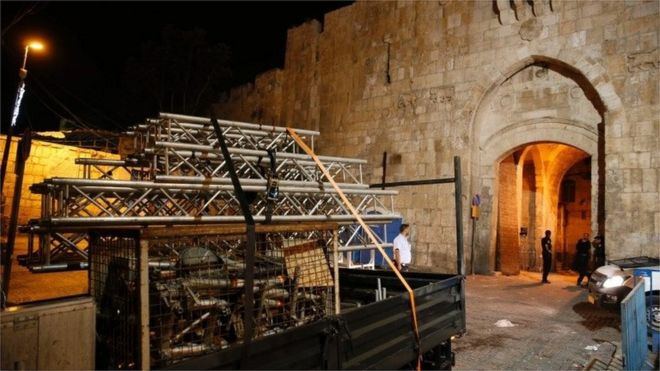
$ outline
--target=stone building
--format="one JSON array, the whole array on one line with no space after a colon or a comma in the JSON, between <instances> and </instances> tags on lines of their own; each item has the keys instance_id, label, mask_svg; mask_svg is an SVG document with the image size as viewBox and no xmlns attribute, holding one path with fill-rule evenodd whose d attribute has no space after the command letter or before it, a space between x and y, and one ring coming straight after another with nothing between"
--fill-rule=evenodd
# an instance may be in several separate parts
<instances>
[{"instance_id":1,"label":"stone building","mask_svg":"<svg viewBox=\"0 0 660 371\"><path fill-rule=\"evenodd\" d=\"M536 0L358 2L326 14L322 22L312 21L289 30L284 68L268 71L256 77L254 83L234 88L217 107L224 118L321 130L320 153L366 158L371 164L366 178L373 183L381 181L383 151L388 153L387 181L452 176L452 156L461 156L464 178L462 194L466 212L473 194L481 195L481 217L473 224L465 212L467 258L474 232L474 267L477 272L500 270L506 274L538 268L539 240L546 229L553 231L557 267L567 266L582 233L605 234L608 258L660 254L660 152L659 57L660 1L576 1ZM452 187L421 186L402 189L396 203L405 220L413 225L414 264L452 270L456 261Z\"/></svg>"}]
</instances>

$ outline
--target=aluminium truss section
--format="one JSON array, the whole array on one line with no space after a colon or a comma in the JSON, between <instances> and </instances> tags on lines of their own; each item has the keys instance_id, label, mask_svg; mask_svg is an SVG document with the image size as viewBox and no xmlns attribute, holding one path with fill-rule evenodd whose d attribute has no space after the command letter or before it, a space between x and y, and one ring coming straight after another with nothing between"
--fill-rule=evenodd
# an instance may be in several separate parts
<instances>
[{"instance_id":1,"label":"aluminium truss section","mask_svg":"<svg viewBox=\"0 0 660 371\"><path fill-rule=\"evenodd\" d=\"M204 182L201 178L171 177L164 176L158 180L179 181L170 183L147 181L130 181L102 179L53 178L32 186L31 190L42 195L42 218L32 222L22 230L30 234L30 241L39 236L38 250L30 249L27 257L28 265L36 266L73 261L83 261L86 257L87 238L84 230L71 232L71 228L109 227L114 226L220 223L243 223L244 219L228 178L213 178ZM263 223L269 220L273 222L328 221L341 222L341 249L351 249L368 244L361 232L356 234L357 225L332 188L320 183L282 181L278 200L269 200L266 193L265 181L254 179L242 179L243 188L251 197L251 208L256 222ZM392 213L393 197L398 192L368 189L363 185L346 184L345 190L368 222L373 223L387 223L399 215Z\"/></svg>"},{"instance_id":2,"label":"aluminium truss section","mask_svg":"<svg viewBox=\"0 0 660 371\"><path fill-rule=\"evenodd\" d=\"M232 185L226 184L165 183L149 181L126 181L98 179L52 178L32 187L33 192L42 194L45 203L43 217L51 225L94 225L98 223L113 225L128 224L149 224L221 223L244 222ZM265 187L258 184L244 185L243 189L251 196L251 208L257 222L265 222L270 217L273 222L284 221L323 221L352 222L353 220L334 190L323 188L317 184L310 183L306 185L283 185L279 187L279 197L275 200L269 199ZM392 210L394 191L375 190L357 187L344 190L368 219L379 220L392 219L392 213L365 215L372 210Z\"/></svg>"},{"instance_id":3,"label":"aluminium truss section","mask_svg":"<svg viewBox=\"0 0 660 371\"><path fill-rule=\"evenodd\" d=\"M214 177L227 177L227 164L219 149L209 145L202 145L159 141L154 143L153 147L144 149L144 153L158 169L156 173L162 175L172 175ZM275 158L275 171L279 179L314 182L327 181L307 154L289 153L276 153ZM268 151L230 147L229 152L238 176L242 178L249 178L266 179L264 167L270 168L271 159ZM344 183L363 184L362 166L366 164L366 160L333 156L319 156L329 170L335 181Z\"/></svg>"},{"instance_id":4,"label":"aluminium truss section","mask_svg":"<svg viewBox=\"0 0 660 371\"><path fill-rule=\"evenodd\" d=\"M123 180L127 179L136 180L147 180L153 177L150 170L151 166L150 162L141 161L135 158L119 159L76 158L75 164L82 166L83 170L82 178L87 179L108 179Z\"/></svg>"},{"instance_id":5,"label":"aluminium truss section","mask_svg":"<svg viewBox=\"0 0 660 371\"><path fill-rule=\"evenodd\" d=\"M174 143L184 143L214 146L217 142L217 137L212 127L210 118L166 113L160 113L159 119L149 119L143 124L138 125L126 133L138 139L134 144L138 152L152 146L154 142L159 141ZM284 127L225 120L217 120L229 147L259 150L274 150L278 152L297 153L301 152L297 144L287 133ZM319 135L318 131L300 129L300 133L310 146L314 146L314 138Z\"/></svg>"}]
</instances>

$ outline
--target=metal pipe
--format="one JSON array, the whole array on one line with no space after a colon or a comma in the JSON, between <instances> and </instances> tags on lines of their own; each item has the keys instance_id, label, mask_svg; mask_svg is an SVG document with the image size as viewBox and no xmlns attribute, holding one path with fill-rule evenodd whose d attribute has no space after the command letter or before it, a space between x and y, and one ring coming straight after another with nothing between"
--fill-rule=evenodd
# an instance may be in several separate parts
<instances>
[{"instance_id":1,"label":"metal pipe","mask_svg":"<svg viewBox=\"0 0 660 371\"><path fill-rule=\"evenodd\" d=\"M334 309L335 315L339 315L341 310L340 294L339 279L339 262L338 233L335 228L333 231L332 243L333 247L333 266L334 302Z\"/></svg>"},{"instance_id":2,"label":"metal pipe","mask_svg":"<svg viewBox=\"0 0 660 371\"><path fill-rule=\"evenodd\" d=\"M169 359L178 358L191 356L198 355L207 351L210 350L209 346L205 344L196 344L188 343L180 346L168 348L163 350L163 357Z\"/></svg>"},{"instance_id":3,"label":"metal pipe","mask_svg":"<svg viewBox=\"0 0 660 371\"><path fill-rule=\"evenodd\" d=\"M224 162L224 157L216 153L199 153L195 152L195 156L199 159L207 160L213 163ZM238 155L231 158L235 161L252 162L260 161L258 156L250 156ZM291 165L298 165L312 168L316 167L313 161L305 160L296 160L295 164ZM178 150L171 150L176 154L183 157L191 157L194 151ZM151 155L164 155L154 148L144 148L144 153ZM262 164L270 164L270 159L265 156L262 160ZM160 159L159 162L165 162L164 159ZM167 169L165 172L170 173Z\"/></svg>"},{"instance_id":4,"label":"metal pipe","mask_svg":"<svg viewBox=\"0 0 660 371\"><path fill-rule=\"evenodd\" d=\"M391 182L387 183L373 184L369 185L370 188L383 188L388 187L407 186L426 185L441 184L454 183L455 178L437 178L435 179L431 179L411 181Z\"/></svg>"},{"instance_id":5,"label":"metal pipe","mask_svg":"<svg viewBox=\"0 0 660 371\"><path fill-rule=\"evenodd\" d=\"M191 277L183 280L183 285L192 288L203 288L207 287L226 288L243 288L246 282L242 279L209 278ZM268 286L281 284L286 281L286 276L277 276L272 278L254 279L255 290L257 285L268 285Z\"/></svg>"},{"instance_id":6,"label":"metal pipe","mask_svg":"<svg viewBox=\"0 0 660 371\"><path fill-rule=\"evenodd\" d=\"M192 183L159 183L151 181L138 181L107 179L53 178L44 181L51 184L58 185L70 185L78 187L82 190L95 191L96 188L88 188L91 187L101 187L96 191L103 192L133 192L137 189L166 189L174 191L185 190L233 191L233 186L229 185L216 184ZM312 193L333 194L338 192L333 188L320 188L318 183L310 182L299 182L306 183L305 186L279 186L280 193ZM353 189L349 188L343 193L380 196L381 195L397 195L398 191L391 190L361 189ZM242 187L245 191L252 192L265 192L266 180L257 180L257 182L246 181ZM240 179L242 184L244 179Z\"/></svg>"},{"instance_id":7,"label":"metal pipe","mask_svg":"<svg viewBox=\"0 0 660 371\"><path fill-rule=\"evenodd\" d=\"M3 268L2 277L2 298L0 298L0 306L5 307L5 299L9 297L9 293L11 274L14 247L17 228L22 190L25 168L25 164L29 158L31 147L31 132L29 128L25 130L23 138L19 142L17 146L16 153L15 171L16 177L10 215L7 241L2 253L2 264Z\"/></svg>"},{"instance_id":8,"label":"metal pipe","mask_svg":"<svg viewBox=\"0 0 660 371\"><path fill-rule=\"evenodd\" d=\"M88 269L88 262L71 262L67 263L49 264L39 265L35 265L29 266L29 270L33 273L47 273L67 271L82 270Z\"/></svg>"},{"instance_id":9,"label":"metal pipe","mask_svg":"<svg viewBox=\"0 0 660 371\"><path fill-rule=\"evenodd\" d=\"M111 166L139 166L140 162L138 159L130 158L122 160L107 159L87 158L75 158L75 164L82 165L88 165Z\"/></svg>"},{"instance_id":10,"label":"metal pipe","mask_svg":"<svg viewBox=\"0 0 660 371\"><path fill-rule=\"evenodd\" d=\"M377 246L373 244L366 244L364 245L355 245L345 246L339 247L339 252L349 252L353 251L372 250L376 250ZM384 248L394 247L392 243L383 243L380 245Z\"/></svg>"},{"instance_id":11,"label":"metal pipe","mask_svg":"<svg viewBox=\"0 0 660 371\"><path fill-rule=\"evenodd\" d=\"M169 133L179 134L188 133L186 134L198 135L207 139L216 137L210 135L214 134L214 131L201 124L182 123L178 123L178 127L169 129ZM229 138L238 139L248 136L255 137L260 137L263 139L270 139L272 134L271 132L245 129L240 129L240 133L226 133L225 136ZM140 124L128 131L123 132L127 135L132 136L144 133L144 137L153 138L160 137L165 138L169 138L171 134L151 133L147 132L148 128L153 125L147 124Z\"/></svg>"},{"instance_id":12,"label":"metal pipe","mask_svg":"<svg viewBox=\"0 0 660 371\"><path fill-rule=\"evenodd\" d=\"M227 308L231 305L225 300L214 298L210 298L208 299L195 299L193 307L197 310L201 309L218 308Z\"/></svg>"},{"instance_id":13,"label":"metal pipe","mask_svg":"<svg viewBox=\"0 0 660 371\"><path fill-rule=\"evenodd\" d=\"M169 260L165 261L149 261L148 266L151 268L175 268L177 264L175 261L172 261Z\"/></svg>"},{"instance_id":14,"label":"metal pipe","mask_svg":"<svg viewBox=\"0 0 660 371\"><path fill-rule=\"evenodd\" d=\"M156 175L153 180L157 183L164 182L176 183L205 184L231 184L231 179L226 177L212 177L190 176L166 175ZM329 189L333 188L331 184L326 182L298 181L294 180L279 180L279 186L297 186ZM264 186L268 183L266 179L246 178L241 178L241 183L247 185L255 185ZM336 183L343 189L341 190L354 188L363 189L368 189L370 185L355 183Z\"/></svg>"},{"instance_id":15,"label":"metal pipe","mask_svg":"<svg viewBox=\"0 0 660 371\"><path fill-rule=\"evenodd\" d=\"M210 145L204 145L185 143L169 142L161 141L157 141L153 144L157 147L194 151L199 152L220 153L220 150ZM230 154L236 154L268 157L268 151L233 147L229 147L228 150ZM318 156L321 161L328 162L339 162L361 164L366 164L367 160L361 159L331 156ZM309 160L309 156L305 154L283 152L277 154L278 157L292 159Z\"/></svg>"},{"instance_id":16,"label":"metal pipe","mask_svg":"<svg viewBox=\"0 0 660 371\"><path fill-rule=\"evenodd\" d=\"M92 226L99 225L103 226L108 225L149 225L154 224L169 225L176 224L231 223L243 223L244 219L242 215L223 215L209 216L204 215L200 216L129 216L107 217L62 217L46 218L40 219L44 226ZM272 221L276 223L285 223L311 221L325 222L352 223L357 219L351 215L272 215ZM365 221L373 224L382 223L388 223L392 220L401 216L398 214L367 214L360 217ZM261 223L265 222L266 217L262 215L254 216L255 221Z\"/></svg>"},{"instance_id":17,"label":"metal pipe","mask_svg":"<svg viewBox=\"0 0 660 371\"><path fill-rule=\"evenodd\" d=\"M274 126L250 123L236 121L222 120L217 120L220 126L229 126L247 129L260 130L271 132L287 132L286 127ZM182 121L207 125L211 125L211 118L194 116L161 112L160 111L159 116L162 119L171 119L179 121ZM296 129L296 132L301 134L318 136L321 132L309 130L300 130Z\"/></svg>"},{"instance_id":18,"label":"metal pipe","mask_svg":"<svg viewBox=\"0 0 660 371\"><path fill-rule=\"evenodd\" d=\"M200 324L209 317L211 313L209 312L204 313L204 314L194 321L188 326L177 334L172 338L170 340L171 343L176 342L182 337L189 332L194 328Z\"/></svg>"},{"instance_id":19,"label":"metal pipe","mask_svg":"<svg viewBox=\"0 0 660 371\"><path fill-rule=\"evenodd\" d=\"M462 198L461 169L460 157L456 156L454 158L454 171L455 175L454 177L455 181L454 183L455 187L454 191L455 195L455 213L457 253L457 275L465 276L464 257L463 235Z\"/></svg>"}]
</instances>

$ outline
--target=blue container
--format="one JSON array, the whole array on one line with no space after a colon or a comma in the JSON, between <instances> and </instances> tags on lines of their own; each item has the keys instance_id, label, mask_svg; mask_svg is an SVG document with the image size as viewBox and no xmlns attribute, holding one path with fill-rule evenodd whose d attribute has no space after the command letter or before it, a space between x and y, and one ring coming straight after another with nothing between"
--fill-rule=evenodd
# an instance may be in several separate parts
<instances>
[{"instance_id":1,"label":"blue container","mask_svg":"<svg viewBox=\"0 0 660 371\"><path fill-rule=\"evenodd\" d=\"M658 291L660 287L657 287L658 279L658 275L660 275L660 267L644 267L642 268L636 268L632 271L634 276L644 280L645 284L645 292L651 292ZM660 351L660 331L657 329L651 329L650 339L652 348L652 351L656 353ZM650 303L649 301L658 297L650 296L646 296L646 303L647 307L652 304L658 305L658 303ZM657 279L651 279L654 275Z\"/></svg>"},{"instance_id":2,"label":"blue container","mask_svg":"<svg viewBox=\"0 0 660 371\"><path fill-rule=\"evenodd\" d=\"M397 218L387 225L383 224L373 225L371 227L373 232L382 240L391 243L398 235L400 226L402 223L402 218ZM371 258L371 250L365 250L363 251L356 251L352 252L351 257L352 262L356 264L366 264L370 262ZM381 253L376 250L375 253L375 266L378 267L386 268L387 265ZM393 260L393 248L389 247L384 249L385 250L389 258ZM342 235L343 240L349 239L350 235ZM371 212L368 214L372 214L375 212ZM366 240L368 236L364 236Z\"/></svg>"}]
</instances>

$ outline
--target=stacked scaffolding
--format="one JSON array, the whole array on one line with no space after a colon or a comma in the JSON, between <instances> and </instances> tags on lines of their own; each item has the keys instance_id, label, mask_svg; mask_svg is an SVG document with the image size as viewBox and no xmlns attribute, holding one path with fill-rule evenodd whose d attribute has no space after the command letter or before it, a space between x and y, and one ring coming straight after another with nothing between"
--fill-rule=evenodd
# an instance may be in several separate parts
<instances>
[{"instance_id":1,"label":"stacked scaffolding","mask_svg":"<svg viewBox=\"0 0 660 371\"><path fill-rule=\"evenodd\" d=\"M314 322L332 313L335 306L336 283L330 268L327 244L332 242L335 226L331 223L304 223L292 225L271 225L258 229L253 278L249 283L246 274L246 249L245 228L228 226L159 228L109 230L91 230L90 290L98 305L97 326L98 342L97 369L161 368L179 362L184 359L227 348L257 338L279 333L291 328ZM249 306L245 295L250 286L254 294ZM251 321L251 331L245 321Z\"/></svg>"},{"instance_id":2,"label":"stacked scaffolding","mask_svg":"<svg viewBox=\"0 0 660 371\"><path fill-rule=\"evenodd\" d=\"M248 196L255 223L267 223L328 221L340 223L340 250L344 252L374 248L363 238L364 234L326 179L309 156L303 153L283 127L220 120L219 124L229 148L230 159L223 158L218 145L218 139L208 118L161 113L158 119L149 119L127 132L133 142L134 152L122 160L79 159L75 162L83 167L83 178L51 178L31 187L32 192L42 195L42 214L40 219L30 221L22 230L30 234L27 255L21 260L34 271L47 271L86 268L89 229L139 226L200 224L209 223L244 223L243 217L228 174L228 160L232 163ZM398 216L393 210L393 197L396 191L370 189L362 180L362 167L367 161L352 158L320 156L324 164L367 222L374 224L386 224ZM320 132L307 130L296 130L312 148ZM130 174L130 179L119 179L119 168L123 174ZM372 259L366 266L374 267L373 252ZM39 240L37 247L33 242L36 236Z\"/></svg>"}]
</instances>

